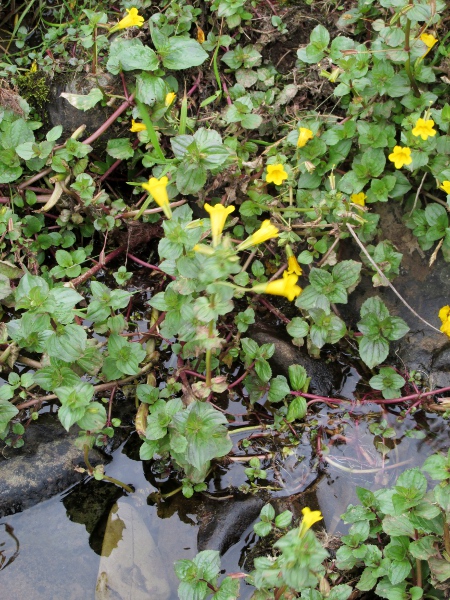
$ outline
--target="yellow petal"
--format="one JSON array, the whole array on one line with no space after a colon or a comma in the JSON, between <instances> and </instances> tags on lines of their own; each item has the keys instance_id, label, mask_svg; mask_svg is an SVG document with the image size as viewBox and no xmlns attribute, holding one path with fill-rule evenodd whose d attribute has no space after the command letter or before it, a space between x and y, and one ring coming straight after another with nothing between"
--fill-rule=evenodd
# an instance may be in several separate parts
<instances>
[{"instance_id":1,"label":"yellow petal","mask_svg":"<svg viewBox=\"0 0 450 600\"><path fill-rule=\"evenodd\" d=\"M210 216L211 228L213 240L213 246L217 246L220 242L221 237L224 226L228 215L232 213L236 208L233 206L224 207L221 203L217 204L214 207L206 203L205 202L204 207L206 211Z\"/></svg>"},{"instance_id":2,"label":"yellow petal","mask_svg":"<svg viewBox=\"0 0 450 600\"><path fill-rule=\"evenodd\" d=\"M167 191L168 179L165 175L159 179L153 177L149 179L148 183L143 183L142 186L152 197L155 201L163 210L167 218L171 218L172 214L168 196Z\"/></svg>"}]
</instances>

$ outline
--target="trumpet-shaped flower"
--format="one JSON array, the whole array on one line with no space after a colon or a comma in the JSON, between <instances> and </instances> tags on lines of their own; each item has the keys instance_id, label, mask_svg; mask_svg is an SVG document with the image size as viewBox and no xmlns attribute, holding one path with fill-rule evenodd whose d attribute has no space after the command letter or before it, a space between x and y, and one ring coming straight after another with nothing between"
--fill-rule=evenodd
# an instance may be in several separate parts
<instances>
[{"instance_id":1,"label":"trumpet-shaped flower","mask_svg":"<svg viewBox=\"0 0 450 600\"><path fill-rule=\"evenodd\" d=\"M288 260L288 266L287 270L288 274L295 274L299 276L302 275L302 270L289 244L287 244L285 248L286 255Z\"/></svg>"},{"instance_id":2,"label":"trumpet-shaped flower","mask_svg":"<svg viewBox=\"0 0 450 600\"><path fill-rule=\"evenodd\" d=\"M309 140L313 139L314 136L312 131L308 128L300 127L299 130L299 135L297 143L297 147L300 148L305 146Z\"/></svg>"},{"instance_id":3,"label":"trumpet-shaped flower","mask_svg":"<svg viewBox=\"0 0 450 600\"><path fill-rule=\"evenodd\" d=\"M447 195L450 194L450 181L446 180L439 186L439 189L443 190Z\"/></svg>"},{"instance_id":4,"label":"trumpet-shaped flower","mask_svg":"<svg viewBox=\"0 0 450 600\"><path fill-rule=\"evenodd\" d=\"M144 22L144 17L140 16L137 8L134 7L130 9L126 9L127 15L114 26L110 31L110 33L118 30L128 28L134 26L141 27Z\"/></svg>"},{"instance_id":5,"label":"trumpet-shaped flower","mask_svg":"<svg viewBox=\"0 0 450 600\"><path fill-rule=\"evenodd\" d=\"M213 240L213 246L217 246L220 242L221 237L224 226L228 215L235 211L235 206L229 206L225 208L222 204L216 204L214 207L206 203L205 202L204 208L210 216L212 236Z\"/></svg>"},{"instance_id":6,"label":"trumpet-shaped flower","mask_svg":"<svg viewBox=\"0 0 450 600\"><path fill-rule=\"evenodd\" d=\"M365 202L366 196L364 192L361 192L356 194L352 194L350 197L351 202L353 203L361 206L365 206Z\"/></svg>"},{"instance_id":7,"label":"trumpet-shaped flower","mask_svg":"<svg viewBox=\"0 0 450 600\"><path fill-rule=\"evenodd\" d=\"M298 276L292 273L290 274L286 271L284 271L282 279L260 284L254 285L251 291L286 297L290 301L292 301L302 293L302 289L296 284L298 280Z\"/></svg>"},{"instance_id":8,"label":"trumpet-shaped flower","mask_svg":"<svg viewBox=\"0 0 450 600\"><path fill-rule=\"evenodd\" d=\"M426 56L437 42L438 40L431 34L424 33L420 35L420 39L427 47L427 51L423 54L422 58Z\"/></svg>"},{"instance_id":9,"label":"trumpet-shaped flower","mask_svg":"<svg viewBox=\"0 0 450 600\"><path fill-rule=\"evenodd\" d=\"M168 107L172 104L176 97L176 93L172 92L170 92L166 95L165 100L165 106Z\"/></svg>"},{"instance_id":10,"label":"trumpet-shaped flower","mask_svg":"<svg viewBox=\"0 0 450 600\"><path fill-rule=\"evenodd\" d=\"M143 183L142 186L150 195L155 201L163 210L167 218L172 218L172 213L167 192L168 179L165 175L159 179L153 177L149 179L148 183Z\"/></svg>"},{"instance_id":11,"label":"trumpet-shaped flower","mask_svg":"<svg viewBox=\"0 0 450 600\"><path fill-rule=\"evenodd\" d=\"M298 262L296 257L295 256L292 256L288 257L288 265L287 270L289 274L295 274L298 276L302 275L302 269Z\"/></svg>"},{"instance_id":12,"label":"trumpet-shaped flower","mask_svg":"<svg viewBox=\"0 0 450 600\"><path fill-rule=\"evenodd\" d=\"M437 131L434 128L433 130L434 122L432 119L427 120L419 118L415 126L412 130L412 134L417 137L421 136L422 140L426 140L430 137L436 136Z\"/></svg>"},{"instance_id":13,"label":"trumpet-shaped flower","mask_svg":"<svg viewBox=\"0 0 450 600\"><path fill-rule=\"evenodd\" d=\"M144 131L148 128L143 123L139 123L134 120L132 120L132 126L130 129L131 132L139 132Z\"/></svg>"},{"instance_id":14,"label":"trumpet-shaped flower","mask_svg":"<svg viewBox=\"0 0 450 600\"><path fill-rule=\"evenodd\" d=\"M283 165L280 163L273 165L267 165L267 169L266 180L267 183L273 183L276 185L281 185L284 180L288 179L288 175L284 169Z\"/></svg>"},{"instance_id":15,"label":"trumpet-shaped flower","mask_svg":"<svg viewBox=\"0 0 450 600\"><path fill-rule=\"evenodd\" d=\"M442 324L440 328L440 330L444 333L449 337L450 337L450 306L446 305L439 310L439 319L441 320Z\"/></svg>"},{"instance_id":16,"label":"trumpet-shaped flower","mask_svg":"<svg viewBox=\"0 0 450 600\"><path fill-rule=\"evenodd\" d=\"M308 530L317 522L323 519L321 511L311 511L308 506L302 509L303 518L299 530L299 537L303 537Z\"/></svg>"},{"instance_id":17,"label":"trumpet-shaped flower","mask_svg":"<svg viewBox=\"0 0 450 600\"><path fill-rule=\"evenodd\" d=\"M404 165L408 165L412 163L411 153L411 149L407 147L395 146L392 153L388 157L390 161L394 163L396 169L401 169Z\"/></svg>"},{"instance_id":18,"label":"trumpet-shaped flower","mask_svg":"<svg viewBox=\"0 0 450 600\"><path fill-rule=\"evenodd\" d=\"M248 238L241 243L237 248L238 252L239 251L246 249L252 246L257 245L272 238L278 237L279 233L278 228L271 224L270 220L264 220L260 228L260 229L255 232Z\"/></svg>"}]
</instances>

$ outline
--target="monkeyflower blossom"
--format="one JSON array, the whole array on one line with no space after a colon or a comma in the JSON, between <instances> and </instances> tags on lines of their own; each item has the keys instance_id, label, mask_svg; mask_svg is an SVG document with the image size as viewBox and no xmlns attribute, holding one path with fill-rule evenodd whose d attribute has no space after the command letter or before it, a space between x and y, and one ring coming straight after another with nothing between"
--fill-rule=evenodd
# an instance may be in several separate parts
<instances>
[{"instance_id":1,"label":"monkeyflower blossom","mask_svg":"<svg viewBox=\"0 0 450 600\"><path fill-rule=\"evenodd\" d=\"M443 190L447 195L450 194L450 181L446 180L444 181L443 181L442 185L439 186L439 189Z\"/></svg>"},{"instance_id":2,"label":"monkeyflower blossom","mask_svg":"<svg viewBox=\"0 0 450 600\"><path fill-rule=\"evenodd\" d=\"M176 93L172 92L170 92L166 95L165 100L165 106L168 107L172 104L176 97Z\"/></svg>"},{"instance_id":3,"label":"monkeyflower blossom","mask_svg":"<svg viewBox=\"0 0 450 600\"><path fill-rule=\"evenodd\" d=\"M123 29L135 26L140 27L144 24L144 17L140 16L137 8L134 7L130 9L126 9L127 15L114 26L110 31L110 33Z\"/></svg>"},{"instance_id":4,"label":"monkeyflower blossom","mask_svg":"<svg viewBox=\"0 0 450 600\"><path fill-rule=\"evenodd\" d=\"M303 518L299 530L299 537L303 537L308 530L317 522L323 519L321 511L311 511L308 506L302 509Z\"/></svg>"},{"instance_id":5,"label":"monkeyflower blossom","mask_svg":"<svg viewBox=\"0 0 450 600\"><path fill-rule=\"evenodd\" d=\"M411 153L411 149L407 147L395 146L392 153L388 157L390 161L394 163L396 169L401 169L404 165L408 165L412 163Z\"/></svg>"},{"instance_id":6,"label":"monkeyflower blossom","mask_svg":"<svg viewBox=\"0 0 450 600\"><path fill-rule=\"evenodd\" d=\"M217 246L220 242L223 229L228 215L235 211L235 207L233 206L224 207L221 203L217 204L214 207L205 202L204 208L210 216L211 227L213 242L213 246Z\"/></svg>"},{"instance_id":7,"label":"monkeyflower blossom","mask_svg":"<svg viewBox=\"0 0 450 600\"><path fill-rule=\"evenodd\" d=\"M286 245L285 249L288 262L288 266L287 270L288 274L295 274L301 277L302 273L302 269L297 260L290 246Z\"/></svg>"},{"instance_id":8,"label":"monkeyflower blossom","mask_svg":"<svg viewBox=\"0 0 450 600\"><path fill-rule=\"evenodd\" d=\"M312 131L308 128L300 127L299 130L299 135L297 143L297 147L300 148L305 146L309 140L313 139L314 136Z\"/></svg>"},{"instance_id":9,"label":"monkeyflower blossom","mask_svg":"<svg viewBox=\"0 0 450 600\"><path fill-rule=\"evenodd\" d=\"M258 284L252 287L252 291L259 293L263 293L285 297L290 301L292 301L301 294L302 290L297 284L298 278L297 274L289 274L286 270L283 273L283 278L270 282Z\"/></svg>"},{"instance_id":10,"label":"monkeyflower blossom","mask_svg":"<svg viewBox=\"0 0 450 600\"><path fill-rule=\"evenodd\" d=\"M424 33L420 35L420 40L427 46L427 50L423 56L421 57L423 58L429 53L438 40L431 34Z\"/></svg>"},{"instance_id":11,"label":"monkeyflower blossom","mask_svg":"<svg viewBox=\"0 0 450 600\"><path fill-rule=\"evenodd\" d=\"M147 128L144 123L139 123L134 120L132 120L132 126L130 129L131 132L139 132L147 130Z\"/></svg>"},{"instance_id":12,"label":"monkeyflower blossom","mask_svg":"<svg viewBox=\"0 0 450 600\"><path fill-rule=\"evenodd\" d=\"M352 194L350 197L351 202L353 203L364 207L365 206L365 202L366 196L364 192L361 192L356 194Z\"/></svg>"},{"instance_id":13,"label":"monkeyflower blossom","mask_svg":"<svg viewBox=\"0 0 450 600\"><path fill-rule=\"evenodd\" d=\"M441 325L440 330L444 333L449 337L450 337L450 306L446 305L439 310L439 317L442 323L442 327Z\"/></svg>"},{"instance_id":14,"label":"monkeyflower blossom","mask_svg":"<svg viewBox=\"0 0 450 600\"><path fill-rule=\"evenodd\" d=\"M238 245L237 250L240 251L259 244L272 238L278 237L279 231L277 227L271 224L270 220L264 220L259 230L255 232L248 238Z\"/></svg>"},{"instance_id":15,"label":"monkeyflower blossom","mask_svg":"<svg viewBox=\"0 0 450 600\"><path fill-rule=\"evenodd\" d=\"M284 180L288 179L288 175L284 169L283 165L280 163L273 165L267 165L267 169L266 180L267 183L273 183L276 185L281 185Z\"/></svg>"},{"instance_id":16,"label":"monkeyflower blossom","mask_svg":"<svg viewBox=\"0 0 450 600\"><path fill-rule=\"evenodd\" d=\"M169 220L172 216L172 213L167 192L168 179L165 175L159 179L153 177L149 179L148 183L143 183L142 186L150 195L155 201L163 210L165 215Z\"/></svg>"},{"instance_id":17,"label":"monkeyflower blossom","mask_svg":"<svg viewBox=\"0 0 450 600\"><path fill-rule=\"evenodd\" d=\"M430 137L436 136L437 131L434 128L433 130L434 122L432 119L427 120L419 118L415 126L412 130L412 134L417 137L421 137L423 141L426 140Z\"/></svg>"}]
</instances>

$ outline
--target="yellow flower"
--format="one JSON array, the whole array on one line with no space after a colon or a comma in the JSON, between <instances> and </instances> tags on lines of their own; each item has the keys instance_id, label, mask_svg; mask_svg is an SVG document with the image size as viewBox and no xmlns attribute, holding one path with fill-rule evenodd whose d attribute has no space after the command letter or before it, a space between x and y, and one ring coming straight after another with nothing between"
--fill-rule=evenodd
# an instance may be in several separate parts
<instances>
[{"instance_id":1,"label":"yellow flower","mask_svg":"<svg viewBox=\"0 0 450 600\"><path fill-rule=\"evenodd\" d=\"M287 270L289 274L295 274L299 276L302 275L302 270L295 256L292 256L288 258L288 266Z\"/></svg>"},{"instance_id":2,"label":"yellow flower","mask_svg":"<svg viewBox=\"0 0 450 600\"><path fill-rule=\"evenodd\" d=\"M251 246L257 245L272 238L278 237L279 233L277 227L271 224L270 220L264 220L259 230L255 232L238 246L237 249L239 251L246 249Z\"/></svg>"},{"instance_id":3,"label":"yellow flower","mask_svg":"<svg viewBox=\"0 0 450 600\"><path fill-rule=\"evenodd\" d=\"M299 130L299 135L297 143L297 147L299 148L303 147L307 144L308 140L313 139L314 136L312 131L308 128L300 127Z\"/></svg>"},{"instance_id":4,"label":"yellow flower","mask_svg":"<svg viewBox=\"0 0 450 600\"><path fill-rule=\"evenodd\" d=\"M282 164L276 164L274 165L267 165L267 169L266 180L267 183L273 183L276 185L281 185L284 180L289 178Z\"/></svg>"},{"instance_id":5,"label":"yellow flower","mask_svg":"<svg viewBox=\"0 0 450 600\"><path fill-rule=\"evenodd\" d=\"M165 100L165 106L168 107L172 104L176 97L176 93L172 92L170 92L166 95Z\"/></svg>"},{"instance_id":6,"label":"yellow flower","mask_svg":"<svg viewBox=\"0 0 450 600\"><path fill-rule=\"evenodd\" d=\"M423 141L430 137L435 136L437 132L433 127L434 125L434 121L430 119L431 120L426 120L419 118L415 126L412 130L412 134L417 137L421 137Z\"/></svg>"},{"instance_id":7,"label":"yellow flower","mask_svg":"<svg viewBox=\"0 0 450 600\"><path fill-rule=\"evenodd\" d=\"M205 202L204 208L210 216L212 236L213 238L213 247L217 246L220 242L221 237L224 226L228 215L235 211L235 206L229 206L225 208L221 203L217 204L213 207Z\"/></svg>"},{"instance_id":8,"label":"yellow flower","mask_svg":"<svg viewBox=\"0 0 450 600\"><path fill-rule=\"evenodd\" d=\"M439 310L439 318L442 323L442 327L441 325L440 330L448 336L450 337L450 306L446 305Z\"/></svg>"},{"instance_id":9,"label":"yellow flower","mask_svg":"<svg viewBox=\"0 0 450 600\"><path fill-rule=\"evenodd\" d=\"M411 152L411 148L405 147L395 146L392 153L388 157L390 161L394 163L396 169L401 169L404 165L408 165L412 163Z\"/></svg>"},{"instance_id":10,"label":"yellow flower","mask_svg":"<svg viewBox=\"0 0 450 600\"><path fill-rule=\"evenodd\" d=\"M288 260L288 266L287 270L288 274L295 274L299 276L302 275L302 270L289 244L287 244L285 248L286 255Z\"/></svg>"},{"instance_id":11,"label":"yellow flower","mask_svg":"<svg viewBox=\"0 0 450 600\"><path fill-rule=\"evenodd\" d=\"M303 519L299 531L299 537L303 537L308 530L317 522L323 519L321 511L311 511L308 507L304 507L306 508L302 509Z\"/></svg>"},{"instance_id":12,"label":"yellow flower","mask_svg":"<svg viewBox=\"0 0 450 600\"><path fill-rule=\"evenodd\" d=\"M126 9L127 15L114 26L110 31L110 33L116 31L120 29L128 28L134 26L141 27L144 22L144 17L140 16L137 8L134 7L130 9Z\"/></svg>"},{"instance_id":13,"label":"yellow flower","mask_svg":"<svg viewBox=\"0 0 450 600\"><path fill-rule=\"evenodd\" d=\"M357 194L352 194L350 197L351 202L358 205L363 206L365 206L365 202L366 196L364 192L361 192Z\"/></svg>"},{"instance_id":14,"label":"yellow flower","mask_svg":"<svg viewBox=\"0 0 450 600\"><path fill-rule=\"evenodd\" d=\"M279 279L271 282L254 285L251 291L286 297L290 302L300 295L302 289L297 285L298 277L296 274L289 274L285 270L283 274L283 279Z\"/></svg>"},{"instance_id":15,"label":"yellow flower","mask_svg":"<svg viewBox=\"0 0 450 600\"><path fill-rule=\"evenodd\" d=\"M428 49L422 57L422 58L426 56L437 42L438 40L432 34L428 34L424 33L420 35L420 40L426 45Z\"/></svg>"},{"instance_id":16,"label":"yellow flower","mask_svg":"<svg viewBox=\"0 0 450 600\"><path fill-rule=\"evenodd\" d=\"M134 120L132 120L132 126L130 129L131 132L139 132L144 131L147 129L145 125L142 123L138 123Z\"/></svg>"},{"instance_id":17,"label":"yellow flower","mask_svg":"<svg viewBox=\"0 0 450 600\"><path fill-rule=\"evenodd\" d=\"M148 183L143 183L142 186L151 196L155 201L163 210L167 218L172 218L172 213L167 192L168 179L165 175L159 179L153 177L149 179Z\"/></svg>"},{"instance_id":18,"label":"yellow flower","mask_svg":"<svg viewBox=\"0 0 450 600\"><path fill-rule=\"evenodd\" d=\"M450 194L450 181L447 180L443 181L442 185L439 186L439 190L440 189L447 193L445 194Z\"/></svg>"}]
</instances>

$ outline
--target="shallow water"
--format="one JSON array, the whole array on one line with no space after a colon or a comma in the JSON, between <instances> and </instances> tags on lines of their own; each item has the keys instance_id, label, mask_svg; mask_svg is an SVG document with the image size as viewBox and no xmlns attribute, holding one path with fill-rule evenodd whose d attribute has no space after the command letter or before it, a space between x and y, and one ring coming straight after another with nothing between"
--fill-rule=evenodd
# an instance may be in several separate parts
<instances>
[{"instance_id":1,"label":"shallow water","mask_svg":"<svg viewBox=\"0 0 450 600\"><path fill-rule=\"evenodd\" d=\"M148 481L155 481L150 462L135 461L139 441L135 435L114 453L113 461L106 467L106 473L132 485L137 491L129 496L112 484L91 480L72 488L61 495L25 511L0 520L0 586L5 600L20 598L65 600L94 599L103 537L109 512L114 503L118 502L118 515L134 513L142 524L137 548L133 550L137 562L144 558L148 546L154 543L158 549L163 567L156 568L147 562L145 568L150 581L165 581L169 589L167 600L176 600L178 583L173 571L173 562L178 559L194 557L197 552L197 538L204 513L204 498L200 494L188 501L178 494L159 505L148 504L148 495L158 489ZM374 412L367 414L367 407L352 407L345 413L325 407L317 413L311 431L319 438L329 446L329 452L322 446L324 460L320 465L308 439L310 432L305 432L300 442L284 462L268 472L268 481L279 484L279 490L273 494L280 507L289 507L297 516L305 505L320 509L324 515L324 523L329 533L346 532L338 517L349 503L356 503L355 486L362 486L373 490L392 485L401 470L422 464L425 458L436 451L448 449L447 423L437 415L419 412L398 423L398 409L383 411L374 405ZM209 481L208 493L217 498L233 494L238 486L245 482L244 463L235 463L226 469L221 467ZM257 540L250 524L242 534L240 541L224 552L222 567L229 572L249 571L248 554ZM381 438L368 430L382 419L396 428L396 438L384 440L387 454L384 458L376 448ZM250 598L253 589L242 583L241 598ZM218 513L224 505L222 501L208 499ZM264 438L257 442L266 448L271 444ZM428 434L423 440L415 437L422 431ZM127 529L126 521L121 527Z\"/></svg>"}]
</instances>

